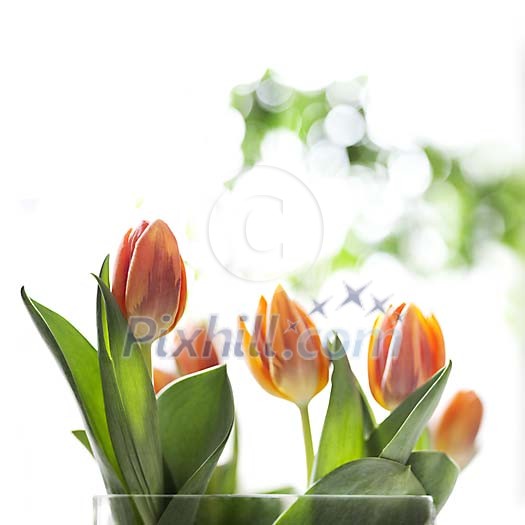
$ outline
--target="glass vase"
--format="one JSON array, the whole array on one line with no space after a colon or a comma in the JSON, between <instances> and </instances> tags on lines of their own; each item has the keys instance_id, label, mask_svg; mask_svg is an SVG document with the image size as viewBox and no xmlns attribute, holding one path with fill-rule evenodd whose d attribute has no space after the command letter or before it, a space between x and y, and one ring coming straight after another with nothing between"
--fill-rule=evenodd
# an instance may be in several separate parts
<instances>
[{"instance_id":1,"label":"glass vase","mask_svg":"<svg viewBox=\"0 0 525 525\"><path fill-rule=\"evenodd\" d=\"M280 525L330 525L340 524L363 525L430 525L434 523L435 511L431 497L425 496L389 496L323 495L256 494L258 495L215 495L133 496L126 495L96 496L94 500L94 525Z\"/></svg>"}]
</instances>

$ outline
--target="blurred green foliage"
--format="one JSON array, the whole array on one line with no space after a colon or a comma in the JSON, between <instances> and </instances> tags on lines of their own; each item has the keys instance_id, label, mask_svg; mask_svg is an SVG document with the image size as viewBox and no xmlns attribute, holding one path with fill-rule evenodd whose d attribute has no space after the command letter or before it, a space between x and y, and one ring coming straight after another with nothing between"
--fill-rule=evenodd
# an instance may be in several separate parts
<instances>
[{"instance_id":1,"label":"blurred green foliage","mask_svg":"<svg viewBox=\"0 0 525 525\"><path fill-rule=\"evenodd\" d=\"M517 169L510 173L504 169L488 177L475 174L464 156L454 155L428 144L420 146L430 163L431 179L425 191L405 209L386 237L374 242L359 237L350 230L338 253L318 264L309 274L310 280L316 273L323 275L341 269L359 266L372 253L383 252L392 254L413 270L425 273L425 268L415 263L407 247L414 230L424 232L429 224L438 231L446 247L446 254L441 267L469 266L475 261L479 249L487 243L495 242L505 246L520 256L525 258L525 183L524 172ZM379 178L388 178L388 160L395 151L381 147L373 142L368 135L366 100L366 79L358 78L351 82L334 84L318 91L304 92L279 83L274 74L267 72L259 81L232 89L231 105L242 114L246 126L242 146L245 169L253 166L261 159L261 144L268 133L280 128L285 128L297 134L308 151L313 143L309 134L313 125L322 126L329 112L339 104L351 105L361 113L365 122L365 133L359 141L346 147L350 167L363 166L376 172ZM360 176L364 170L349 169L348 176ZM419 213L421 205L432 213ZM294 278L299 282L302 276L298 275ZM322 140L331 140L325 134Z\"/></svg>"}]
</instances>

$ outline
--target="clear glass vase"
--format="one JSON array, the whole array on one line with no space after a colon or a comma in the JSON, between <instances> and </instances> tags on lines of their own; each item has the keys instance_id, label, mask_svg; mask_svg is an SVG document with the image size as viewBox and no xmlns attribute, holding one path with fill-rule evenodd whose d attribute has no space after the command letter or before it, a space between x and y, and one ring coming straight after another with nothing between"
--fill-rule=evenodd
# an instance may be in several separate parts
<instances>
[{"instance_id":1,"label":"clear glass vase","mask_svg":"<svg viewBox=\"0 0 525 525\"><path fill-rule=\"evenodd\" d=\"M95 496L94 501L94 525L282 525L330 525L340 524L363 525L430 525L434 523L435 511L431 497L425 496L386 496L300 495L260 494L262 495L219 495L189 496L185 495L163 496Z\"/></svg>"}]
</instances>

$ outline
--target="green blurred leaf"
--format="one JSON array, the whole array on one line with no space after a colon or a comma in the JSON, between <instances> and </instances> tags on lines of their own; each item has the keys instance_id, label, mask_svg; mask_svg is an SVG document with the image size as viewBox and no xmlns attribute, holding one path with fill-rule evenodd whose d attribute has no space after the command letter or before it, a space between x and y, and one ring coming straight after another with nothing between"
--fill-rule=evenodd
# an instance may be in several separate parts
<instances>
[{"instance_id":1,"label":"green blurred leaf","mask_svg":"<svg viewBox=\"0 0 525 525\"><path fill-rule=\"evenodd\" d=\"M432 448L431 437L428 427L425 427L422 432L417 441L414 447L414 451L421 451L428 450Z\"/></svg>"},{"instance_id":2,"label":"green blurred leaf","mask_svg":"<svg viewBox=\"0 0 525 525\"><path fill-rule=\"evenodd\" d=\"M230 434L234 421L234 412L233 397L225 365L220 365L179 379L161 393L158 399L162 448L166 465L179 494L201 494L205 491ZM159 525L167 525L175 522L182 525L193 523L198 505L198 499L187 501L173 499L162 516Z\"/></svg>"},{"instance_id":3,"label":"green blurred leaf","mask_svg":"<svg viewBox=\"0 0 525 525\"><path fill-rule=\"evenodd\" d=\"M109 289L101 279L96 276L99 287L98 303L102 306L99 310L97 322L99 345L99 361L108 426L117 459L131 494L163 494L163 466L159 430L159 424L156 401L151 378L148 374L144 360L129 331L127 322ZM136 498L135 502L142 518L146 525L155 523L161 512L159 499L150 498Z\"/></svg>"},{"instance_id":4,"label":"green blurred leaf","mask_svg":"<svg viewBox=\"0 0 525 525\"><path fill-rule=\"evenodd\" d=\"M445 454L435 451L420 451L412 453L408 460L407 464L411 467L413 473L417 478L425 489L428 495L432 496L436 509L439 512L449 497L455 485L459 472L459 467Z\"/></svg>"},{"instance_id":5,"label":"green blurred leaf","mask_svg":"<svg viewBox=\"0 0 525 525\"><path fill-rule=\"evenodd\" d=\"M410 468L393 461L377 458L365 458L348 463L335 470L317 482L307 491L306 495L354 495L363 497L351 499L322 498L316 499L300 498L276 521L276 525L317 524L363 523L369 525L409 523L413 525L427 523L431 511L426 502L416 499L367 498L363 496L384 496L425 495L425 490L412 473Z\"/></svg>"},{"instance_id":6,"label":"green blurred leaf","mask_svg":"<svg viewBox=\"0 0 525 525\"><path fill-rule=\"evenodd\" d=\"M423 385L409 396L381 423L371 435L368 441L368 450L370 455L382 457L403 463L407 461L418 439L435 409L441 397L451 371L452 363L440 370Z\"/></svg>"},{"instance_id":7,"label":"green blurred leaf","mask_svg":"<svg viewBox=\"0 0 525 525\"><path fill-rule=\"evenodd\" d=\"M330 346L330 352L333 357L333 369L331 382L332 386L329 403L323 427L313 473L313 480L316 481L343 464L364 456L365 448L364 420L362 400L357 380L351 369L344 347L337 335L334 341Z\"/></svg>"},{"instance_id":8,"label":"green blurred leaf","mask_svg":"<svg viewBox=\"0 0 525 525\"><path fill-rule=\"evenodd\" d=\"M295 495L299 492L293 487L289 486L283 486L275 489L264 491L263 494L274 495Z\"/></svg>"},{"instance_id":9,"label":"green blurred leaf","mask_svg":"<svg viewBox=\"0 0 525 525\"><path fill-rule=\"evenodd\" d=\"M72 433L77 439L93 457L93 452L89 439L85 431L83 430L73 430Z\"/></svg>"}]
</instances>

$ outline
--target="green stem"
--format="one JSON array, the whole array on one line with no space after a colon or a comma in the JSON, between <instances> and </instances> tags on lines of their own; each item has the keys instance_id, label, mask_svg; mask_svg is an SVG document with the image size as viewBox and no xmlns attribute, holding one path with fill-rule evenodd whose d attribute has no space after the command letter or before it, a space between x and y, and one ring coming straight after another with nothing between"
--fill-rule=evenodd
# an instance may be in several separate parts
<instances>
[{"instance_id":1,"label":"green stem","mask_svg":"<svg viewBox=\"0 0 525 525\"><path fill-rule=\"evenodd\" d=\"M152 370L152 365L151 344L149 343L140 343L139 346L142 355L145 362L148 373L151 379L153 377Z\"/></svg>"},{"instance_id":2,"label":"green stem","mask_svg":"<svg viewBox=\"0 0 525 525\"><path fill-rule=\"evenodd\" d=\"M300 406L299 408L301 415L303 434L305 451L307 471L307 485L309 485L311 478L314 460L314 454L312 437L310 421L308 410L308 405Z\"/></svg>"}]
</instances>

